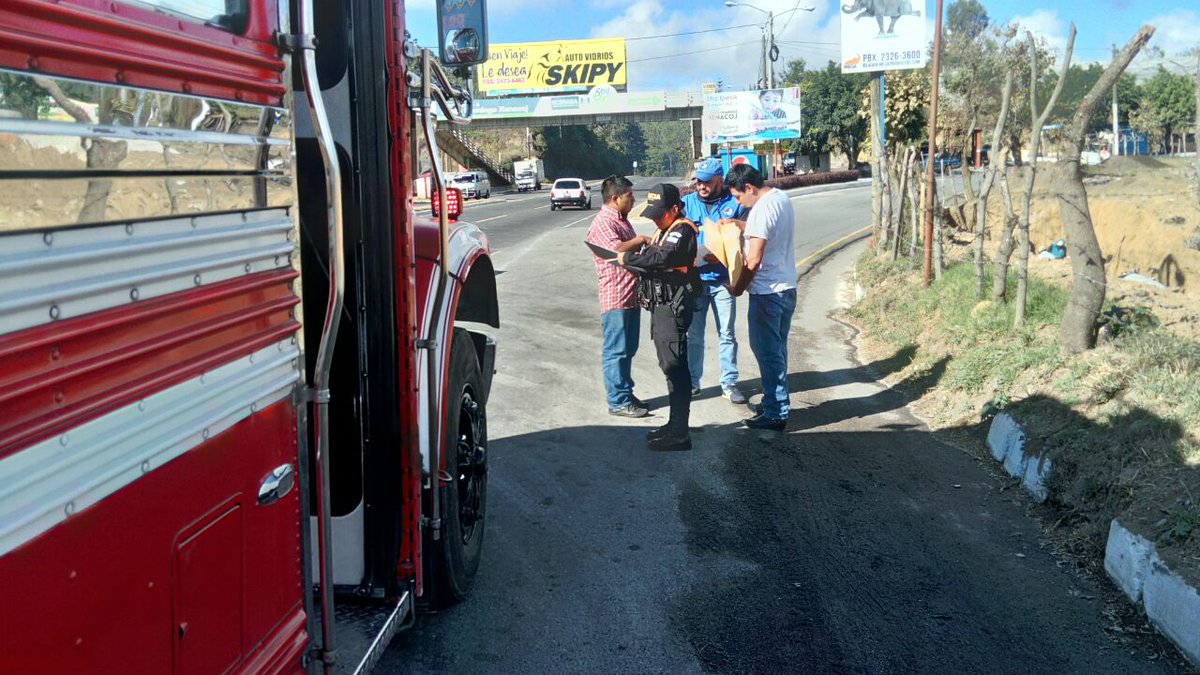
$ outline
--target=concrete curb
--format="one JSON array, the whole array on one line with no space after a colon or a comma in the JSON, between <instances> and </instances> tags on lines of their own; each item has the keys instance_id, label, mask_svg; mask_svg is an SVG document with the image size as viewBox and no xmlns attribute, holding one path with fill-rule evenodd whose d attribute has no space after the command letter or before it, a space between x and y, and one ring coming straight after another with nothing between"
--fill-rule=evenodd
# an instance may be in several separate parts
<instances>
[{"instance_id":1,"label":"concrete curb","mask_svg":"<svg viewBox=\"0 0 1200 675\"><path fill-rule=\"evenodd\" d=\"M1167 567L1158 554L1154 543L1128 530L1114 518L1110 526L1104 561L1105 571L1126 596L1136 605L1141 606L1154 626L1164 635L1196 666L1200 668L1200 593ZM1039 502L1044 502L1048 496L1047 482L1053 470L1053 461L1044 453L1031 453L1027 450L1026 435L1018 422L1008 413L1000 413L994 418L989 430L987 443L994 458L1003 465L1007 473L1020 479L1024 488Z\"/></svg>"},{"instance_id":2,"label":"concrete curb","mask_svg":"<svg viewBox=\"0 0 1200 675\"><path fill-rule=\"evenodd\" d=\"M1108 574L1134 604L1141 606L1153 625L1177 646L1193 665L1200 667L1200 593L1167 567L1158 554L1155 545L1148 540L1124 528L1115 518L1111 524L1106 548L1105 569Z\"/></svg>"},{"instance_id":3,"label":"concrete curb","mask_svg":"<svg viewBox=\"0 0 1200 675\"><path fill-rule=\"evenodd\" d=\"M871 226L868 225L862 229L848 235L820 249L800 262L797 267L797 280L803 278L821 263L833 255L843 250L849 246L871 236ZM856 298L861 300L861 296L856 287Z\"/></svg>"},{"instance_id":4,"label":"concrete curb","mask_svg":"<svg viewBox=\"0 0 1200 675\"><path fill-rule=\"evenodd\" d=\"M1048 496L1047 482L1053 469L1053 461L1043 453L1033 454L1026 451L1026 435L1014 418L1006 413L999 413L993 420L988 433L987 444L994 458L1003 465L1008 474L1021 480L1023 487L1039 502L1044 502Z\"/></svg>"}]
</instances>

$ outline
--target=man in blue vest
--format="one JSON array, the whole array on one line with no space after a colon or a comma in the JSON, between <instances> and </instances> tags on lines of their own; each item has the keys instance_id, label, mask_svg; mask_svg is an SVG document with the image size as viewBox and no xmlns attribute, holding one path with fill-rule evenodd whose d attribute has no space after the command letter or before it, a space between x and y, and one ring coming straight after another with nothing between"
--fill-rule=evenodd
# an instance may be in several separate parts
<instances>
[{"instance_id":1,"label":"man in blue vest","mask_svg":"<svg viewBox=\"0 0 1200 675\"><path fill-rule=\"evenodd\" d=\"M736 302L726 286L730 283L728 271L711 253L705 259L697 261L702 287L697 299L688 334L688 357L693 397L699 394L704 358L704 341L708 311L711 306L718 336L721 373L720 382L723 396L736 405L747 401L737 385L738 377L737 356L738 346L735 335ZM722 219L744 221L749 210L741 207L723 183L724 168L720 159L713 157L702 161L695 170L694 177L695 190L683 197L683 216L702 227L706 222L715 223ZM705 246L703 231L698 241L699 246Z\"/></svg>"}]
</instances>

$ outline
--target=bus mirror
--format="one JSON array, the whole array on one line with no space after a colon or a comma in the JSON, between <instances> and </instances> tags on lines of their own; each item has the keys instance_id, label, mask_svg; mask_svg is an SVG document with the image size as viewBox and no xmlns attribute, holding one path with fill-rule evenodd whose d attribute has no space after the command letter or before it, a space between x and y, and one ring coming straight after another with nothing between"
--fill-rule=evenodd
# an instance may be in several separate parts
<instances>
[{"instance_id":1,"label":"bus mirror","mask_svg":"<svg viewBox=\"0 0 1200 675\"><path fill-rule=\"evenodd\" d=\"M461 189L453 188L446 188L446 194L447 208L446 210L447 220L452 222L457 220L461 215L463 211L463 201ZM440 212L439 193L435 191L432 195L431 202L432 217L437 218Z\"/></svg>"},{"instance_id":2,"label":"bus mirror","mask_svg":"<svg viewBox=\"0 0 1200 675\"><path fill-rule=\"evenodd\" d=\"M488 45L486 0L444 0L438 3L438 25L440 62L448 66L469 66L485 62L488 58Z\"/></svg>"}]
</instances>

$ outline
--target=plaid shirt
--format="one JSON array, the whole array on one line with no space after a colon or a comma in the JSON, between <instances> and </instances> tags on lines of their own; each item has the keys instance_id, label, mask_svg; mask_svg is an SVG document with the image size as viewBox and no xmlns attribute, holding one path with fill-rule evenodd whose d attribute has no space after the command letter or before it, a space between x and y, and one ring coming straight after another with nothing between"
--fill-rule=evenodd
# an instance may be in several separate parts
<instances>
[{"instance_id":1,"label":"plaid shirt","mask_svg":"<svg viewBox=\"0 0 1200 675\"><path fill-rule=\"evenodd\" d=\"M593 256L598 281L601 312L639 307L636 295L637 277L633 273L598 257ZM592 221L586 240L595 245L610 249L637 236L628 219L606 203Z\"/></svg>"}]
</instances>

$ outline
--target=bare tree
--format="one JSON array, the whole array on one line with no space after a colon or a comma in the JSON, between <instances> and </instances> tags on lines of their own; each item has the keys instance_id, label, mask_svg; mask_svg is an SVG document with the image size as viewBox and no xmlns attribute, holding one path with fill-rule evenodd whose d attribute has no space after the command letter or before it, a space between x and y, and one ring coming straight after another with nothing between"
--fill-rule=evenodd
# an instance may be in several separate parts
<instances>
[{"instance_id":1,"label":"bare tree","mask_svg":"<svg viewBox=\"0 0 1200 675\"><path fill-rule=\"evenodd\" d=\"M1041 113L1037 111L1036 83L1038 78L1035 36L1030 31L1026 31L1030 47L1029 52L1030 78L1030 108L1032 125L1030 143L1030 160L1025 177L1025 190L1020 225L1020 249L1017 274L1018 283L1014 317L1014 324L1021 327L1024 323L1027 298L1028 276L1030 211L1038 163L1037 159L1040 148L1042 130L1062 91L1071 60L1076 30L1074 23L1072 23L1056 86Z\"/></svg>"},{"instance_id":2,"label":"bare tree","mask_svg":"<svg viewBox=\"0 0 1200 675\"><path fill-rule=\"evenodd\" d=\"M891 244L891 258L893 262L898 259L899 251L899 243L903 229L904 201L909 192L908 188L909 178L915 158L916 150L914 146L910 145L905 148L903 159L899 164L899 185L898 194L899 206L895 211L893 230L894 234Z\"/></svg>"},{"instance_id":3,"label":"bare tree","mask_svg":"<svg viewBox=\"0 0 1200 675\"><path fill-rule=\"evenodd\" d=\"M990 158L979 197L979 202L975 213L976 221L975 245L976 295L977 300L983 300L985 291L985 278L984 249L987 214L987 206L991 190L995 184L997 172L1003 170L1005 165L1003 161L997 163L995 155ZM1000 148L1001 140L1008 115L1014 81L1013 71L1009 70L1006 75L1001 100L1001 107L992 136L993 153Z\"/></svg>"},{"instance_id":4,"label":"bare tree","mask_svg":"<svg viewBox=\"0 0 1200 675\"><path fill-rule=\"evenodd\" d=\"M992 300L996 302L1006 301L1007 292L1007 275L1012 253L1016 246L1016 240L1014 236L1019 220L1013 205L1013 200L1008 179L1007 162L1011 149L1006 145L992 162L999 162L1001 167L998 177L1002 195L1002 204L1004 208L1004 213L993 275Z\"/></svg>"},{"instance_id":5,"label":"bare tree","mask_svg":"<svg viewBox=\"0 0 1200 675\"><path fill-rule=\"evenodd\" d=\"M1094 347L1098 328L1097 321L1106 295L1106 278L1102 254L1091 218L1080 163L1080 158L1086 139L1089 123L1121 74L1154 33L1154 27L1148 25L1142 27L1126 46L1119 52L1078 106L1069 125L1067 137L1070 143L1055 169L1058 185L1060 212L1068 244L1068 252L1073 274L1072 290L1062 320L1060 338L1061 349L1068 354L1078 353Z\"/></svg>"}]
</instances>

